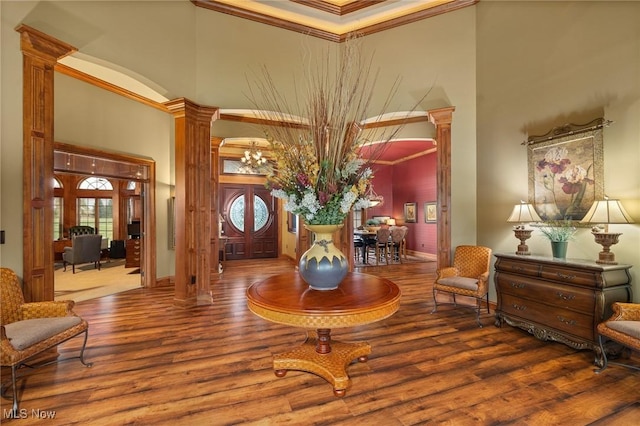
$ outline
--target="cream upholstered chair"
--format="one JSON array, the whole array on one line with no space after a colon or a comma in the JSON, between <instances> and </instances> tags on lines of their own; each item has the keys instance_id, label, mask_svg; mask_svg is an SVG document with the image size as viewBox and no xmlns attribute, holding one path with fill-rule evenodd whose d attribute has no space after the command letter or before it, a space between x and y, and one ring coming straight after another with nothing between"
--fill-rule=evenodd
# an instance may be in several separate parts
<instances>
[{"instance_id":1,"label":"cream upholstered chair","mask_svg":"<svg viewBox=\"0 0 640 426\"><path fill-rule=\"evenodd\" d=\"M0 268L0 359L2 368L7 367L11 369L11 381L2 384L2 395L11 385L13 394L13 414L18 413L19 404L17 379L19 369L24 366L34 367L26 364L28 360L43 352L80 334L84 333L84 341L79 356L72 358L78 358L86 366L92 366L83 359L88 335L88 323L72 311L74 301L52 301L25 303L19 279L11 269L5 268ZM55 360L38 366L47 365L61 360Z\"/></svg>"},{"instance_id":2,"label":"cream upholstered chair","mask_svg":"<svg viewBox=\"0 0 640 426\"><path fill-rule=\"evenodd\" d=\"M612 304L613 314L608 320L598 324L597 329L599 336L599 340L600 350L602 354L603 364L600 369L594 370L598 373L602 372L610 364L623 366L637 370L640 370L640 365L634 365L617 362L608 361L604 345L605 338L612 340L622 345L630 350L640 351L640 304L634 303L629 303L615 302Z\"/></svg>"},{"instance_id":3,"label":"cream upholstered chair","mask_svg":"<svg viewBox=\"0 0 640 426\"><path fill-rule=\"evenodd\" d=\"M452 293L454 305L456 305L456 295L468 296L476 298L476 320L480 328L483 327L479 319L482 299L486 297L487 312L490 313L488 297L488 283L490 260L492 249L480 246L463 245L456 247L452 266L439 269L433 287L433 294L435 306L432 313L437 312L438 305L437 296L438 292Z\"/></svg>"}]
</instances>

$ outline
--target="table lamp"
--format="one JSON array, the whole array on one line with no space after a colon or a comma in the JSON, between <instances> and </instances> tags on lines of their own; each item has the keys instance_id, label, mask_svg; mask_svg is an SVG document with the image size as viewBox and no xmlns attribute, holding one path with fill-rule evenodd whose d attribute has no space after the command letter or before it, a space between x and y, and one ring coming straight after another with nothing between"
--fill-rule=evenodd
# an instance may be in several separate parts
<instances>
[{"instance_id":1,"label":"table lamp","mask_svg":"<svg viewBox=\"0 0 640 426\"><path fill-rule=\"evenodd\" d=\"M507 221L510 223L522 223L520 224L535 222L541 222L542 220L536 211L532 204L521 201L520 204L515 205L513 210ZM525 241L531 237L532 229L526 229L524 225L516 225L514 228L515 237L520 240L516 253L518 255L531 255Z\"/></svg>"},{"instance_id":2,"label":"table lamp","mask_svg":"<svg viewBox=\"0 0 640 426\"><path fill-rule=\"evenodd\" d=\"M388 219L387 220L387 225L392 226L396 226L396 220L392 218Z\"/></svg>"},{"instance_id":3,"label":"table lamp","mask_svg":"<svg viewBox=\"0 0 640 426\"><path fill-rule=\"evenodd\" d=\"M625 210L619 200L609 199L605 195L604 200L595 201L580 223L596 224L592 229L592 234L594 235L596 243L602 245L603 249L600 253L596 263L613 265L617 264L614 253L610 251L610 246L616 244L621 233L610 233L608 229L608 224L620 224L635 223Z\"/></svg>"}]
</instances>

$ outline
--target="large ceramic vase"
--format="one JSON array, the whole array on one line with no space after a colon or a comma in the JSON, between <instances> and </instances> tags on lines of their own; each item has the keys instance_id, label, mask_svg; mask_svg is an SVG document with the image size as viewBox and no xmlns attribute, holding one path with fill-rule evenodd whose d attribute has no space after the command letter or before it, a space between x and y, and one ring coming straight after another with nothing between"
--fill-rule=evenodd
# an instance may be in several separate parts
<instances>
[{"instance_id":1,"label":"large ceramic vase","mask_svg":"<svg viewBox=\"0 0 640 426\"><path fill-rule=\"evenodd\" d=\"M567 248L568 246L568 241L551 241L552 253L554 258L561 259L566 259Z\"/></svg>"},{"instance_id":2,"label":"large ceramic vase","mask_svg":"<svg viewBox=\"0 0 640 426\"><path fill-rule=\"evenodd\" d=\"M304 281L314 290L333 290L337 288L348 272L348 266L347 257L333 244L333 234L344 226L342 224L336 225L309 225L305 224L304 227L314 233L314 242L310 249L305 252L301 257L299 263L299 272Z\"/></svg>"}]
</instances>

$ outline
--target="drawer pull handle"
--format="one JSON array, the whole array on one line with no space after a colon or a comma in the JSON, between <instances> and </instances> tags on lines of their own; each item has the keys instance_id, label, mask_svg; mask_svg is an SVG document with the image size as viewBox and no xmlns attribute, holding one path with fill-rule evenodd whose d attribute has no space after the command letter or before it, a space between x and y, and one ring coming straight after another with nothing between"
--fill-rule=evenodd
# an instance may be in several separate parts
<instances>
[{"instance_id":1,"label":"drawer pull handle","mask_svg":"<svg viewBox=\"0 0 640 426\"><path fill-rule=\"evenodd\" d=\"M510 282L511 286L514 288L525 288L526 285L524 283Z\"/></svg>"},{"instance_id":2,"label":"drawer pull handle","mask_svg":"<svg viewBox=\"0 0 640 426\"><path fill-rule=\"evenodd\" d=\"M576 325L576 321L574 320L570 320L565 318L561 316L557 316L557 319L561 322L567 325L571 325L572 326Z\"/></svg>"},{"instance_id":3,"label":"drawer pull handle","mask_svg":"<svg viewBox=\"0 0 640 426\"><path fill-rule=\"evenodd\" d=\"M575 275L566 275L559 272L558 271L557 276L560 278L566 280L573 280L575 277Z\"/></svg>"},{"instance_id":4,"label":"drawer pull handle","mask_svg":"<svg viewBox=\"0 0 640 426\"><path fill-rule=\"evenodd\" d=\"M524 268L520 266L514 266L516 265L512 266L512 269L516 271L523 271L524 269Z\"/></svg>"},{"instance_id":5,"label":"drawer pull handle","mask_svg":"<svg viewBox=\"0 0 640 426\"><path fill-rule=\"evenodd\" d=\"M557 296L562 299L565 300L572 300L576 297L574 295L570 294L568 295L561 292L557 292Z\"/></svg>"},{"instance_id":6,"label":"drawer pull handle","mask_svg":"<svg viewBox=\"0 0 640 426\"><path fill-rule=\"evenodd\" d=\"M525 305L521 305L513 304L512 306L515 310L522 311L526 310L527 307Z\"/></svg>"}]
</instances>

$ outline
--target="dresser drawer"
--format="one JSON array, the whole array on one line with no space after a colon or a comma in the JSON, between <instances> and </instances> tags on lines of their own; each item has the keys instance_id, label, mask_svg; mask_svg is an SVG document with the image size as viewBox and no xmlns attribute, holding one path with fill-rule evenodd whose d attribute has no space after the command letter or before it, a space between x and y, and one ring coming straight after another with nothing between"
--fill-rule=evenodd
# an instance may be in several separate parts
<instances>
[{"instance_id":1,"label":"dresser drawer","mask_svg":"<svg viewBox=\"0 0 640 426\"><path fill-rule=\"evenodd\" d=\"M593 315L588 315L575 312L570 310L548 305L534 301L520 298L510 294L503 294L502 301L501 311L507 315L520 318L541 324L548 328L557 330L581 338L594 341L594 334Z\"/></svg>"},{"instance_id":2,"label":"dresser drawer","mask_svg":"<svg viewBox=\"0 0 640 426\"><path fill-rule=\"evenodd\" d=\"M496 263L495 268L498 271L503 271L509 273L531 276L539 276L540 265L534 263L515 260L513 259L499 258L498 262Z\"/></svg>"},{"instance_id":3,"label":"dresser drawer","mask_svg":"<svg viewBox=\"0 0 640 426\"><path fill-rule=\"evenodd\" d=\"M597 287L598 281L598 275L594 270L594 272L587 270L581 270L574 268L564 267L552 265L543 265L541 269L540 277L549 280L555 281L561 283L586 286L592 288Z\"/></svg>"},{"instance_id":4,"label":"dresser drawer","mask_svg":"<svg viewBox=\"0 0 640 426\"><path fill-rule=\"evenodd\" d=\"M549 283L522 276L510 274L500 273L496 279L496 283L499 288L498 291L504 294L510 294L521 298L535 301L557 307L568 309L589 315L593 315L595 307L595 296L592 290L576 286L558 285L553 283Z\"/></svg>"}]
</instances>

